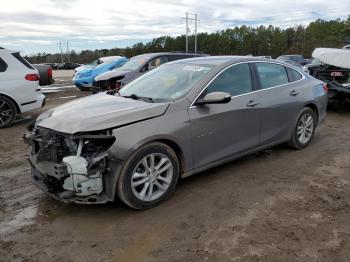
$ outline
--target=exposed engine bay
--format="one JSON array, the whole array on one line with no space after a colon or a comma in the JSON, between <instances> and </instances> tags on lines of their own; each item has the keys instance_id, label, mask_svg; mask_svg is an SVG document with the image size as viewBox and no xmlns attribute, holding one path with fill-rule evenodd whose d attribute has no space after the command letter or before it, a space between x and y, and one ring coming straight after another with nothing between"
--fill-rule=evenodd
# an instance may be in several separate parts
<instances>
[{"instance_id":1,"label":"exposed engine bay","mask_svg":"<svg viewBox=\"0 0 350 262\"><path fill-rule=\"evenodd\" d=\"M310 67L308 68L310 75L327 83L329 88L329 98L334 99L340 101L350 98L350 69L337 67L330 65L324 64L318 66Z\"/></svg>"},{"instance_id":2,"label":"exposed engine bay","mask_svg":"<svg viewBox=\"0 0 350 262\"><path fill-rule=\"evenodd\" d=\"M31 131L25 134L24 139L29 146L30 154L29 154L32 167L32 176L34 183L57 198L65 202L90 203L103 203L108 201L107 197L104 190L107 176L110 176L109 159L107 151L115 141L115 137L109 135L107 131L97 134L75 135L68 135L42 128L34 127Z\"/></svg>"},{"instance_id":3,"label":"exposed engine bay","mask_svg":"<svg viewBox=\"0 0 350 262\"><path fill-rule=\"evenodd\" d=\"M335 100L342 103L350 99L350 50L328 48L318 48L314 50L312 56L317 59L321 63L313 65L313 64L308 65L307 69L310 75L327 83L329 88L328 95L331 100Z\"/></svg>"},{"instance_id":4,"label":"exposed engine bay","mask_svg":"<svg viewBox=\"0 0 350 262\"><path fill-rule=\"evenodd\" d=\"M124 85L121 80L125 77L123 76L119 76L121 77L114 78L107 80L96 81L91 89L92 93L97 93L105 91L117 91L122 88L123 84Z\"/></svg>"}]
</instances>

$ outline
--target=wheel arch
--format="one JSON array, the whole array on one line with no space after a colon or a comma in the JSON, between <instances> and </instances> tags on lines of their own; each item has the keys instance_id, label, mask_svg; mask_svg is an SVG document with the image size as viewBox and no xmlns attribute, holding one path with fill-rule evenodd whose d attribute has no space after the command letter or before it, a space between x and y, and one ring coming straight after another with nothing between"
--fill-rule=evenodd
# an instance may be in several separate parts
<instances>
[{"instance_id":1,"label":"wheel arch","mask_svg":"<svg viewBox=\"0 0 350 262\"><path fill-rule=\"evenodd\" d=\"M18 104L15 100L15 99L8 95L1 92L0 91L0 96L1 96L5 97L13 102L16 108L17 113L20 114L21 112L20 108Z\"/></svg>"},{"instance_id":2,"label":"wheel arch","mask_svg":"<svg viewBox=\"0 0 350 262\"><path fill-rule=\"evenodd\" d=\"M148 137L147 139L143 140L131 147L128 151L123 154L122 159L126 159L130 158L132 154L140 148L148 144L156 142L162 143L170 147L175 153L178 159L179 163L180 170L180 174L184 172L187 165L186 162L186 158L183 150L179 144L175 141L167 136L155 136L153 137Z\"/></svg>"},{"instance_id":3,"label":"wheel arch","mask_svg":"<svg viewBox=\"0 0 350 262\"><path fill-rule=\"evenodd\" d=\"M185 158L183 152L181 148L177 143L172 140L168 139L157 139L149 142L159 142L165 144L171 148L172 149L173 149L178 159L179 163L180 170L180 174L184 172L185 168Z\"/></svg>"},{"instance_id":4,"label":"wheel arch","mask_svg":"<svg viewBox=\"0 0 350 262\"><path fill-rule=\"evenodd\" d=\"M318 123L319 117L319 111L316 105L316 104L309 102L311 103L308 103L304 106L310 108L315 113L316 119L316 124Z\"/></svg>"}]
</instances>

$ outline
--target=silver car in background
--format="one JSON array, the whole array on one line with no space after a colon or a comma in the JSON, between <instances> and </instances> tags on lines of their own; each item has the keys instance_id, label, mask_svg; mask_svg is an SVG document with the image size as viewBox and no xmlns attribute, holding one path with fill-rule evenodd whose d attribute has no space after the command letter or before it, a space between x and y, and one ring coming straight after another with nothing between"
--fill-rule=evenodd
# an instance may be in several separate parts
<instances>
[{"instance_id":1,"label":"silver car in background","mask_svg":"<svg viewBox=\"0 0 350 262\"><path fill-rule=\"evenodd\" d=\"M118 197L129 206L136 209L143 209L153 207L168 197L174 189L180 177L186 177L226 162L278 144L287 142L293 148L302 149L311 142L317 125L325 119L327 104L327 86L322 82L306 74L300 69L280 61L250 57L221 56L186 59L165 64L133 81L114 94L102 93L73 101L42 114L24 136L25 140L29 145L29 155L32 166L32 175L34 183L57 199L65 202L86 203L105 203Z\"/></svg>"}]
</instances>

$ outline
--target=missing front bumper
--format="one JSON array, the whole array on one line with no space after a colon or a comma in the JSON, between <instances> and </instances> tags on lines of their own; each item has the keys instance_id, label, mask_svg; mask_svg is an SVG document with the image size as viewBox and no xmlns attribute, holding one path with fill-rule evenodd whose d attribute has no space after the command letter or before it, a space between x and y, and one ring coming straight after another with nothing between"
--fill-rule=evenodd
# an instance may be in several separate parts
<instances>
[{"instance_id":1,"label":"missing front bumper","mask_svg":"<svg viewBox=\"0 0 350 262\"><path fill-rule=\"evenodd\" d=\"M57 200L66 203L90 204L102 204L111 200L103 193L97 195L83 196L85 197L76 196L74 192L64 190L57 179L51 176L46 176L42 174L32 165L31 170L31 174L33 183L42 190L44 191Z\"/></svg>"}]
</instances>

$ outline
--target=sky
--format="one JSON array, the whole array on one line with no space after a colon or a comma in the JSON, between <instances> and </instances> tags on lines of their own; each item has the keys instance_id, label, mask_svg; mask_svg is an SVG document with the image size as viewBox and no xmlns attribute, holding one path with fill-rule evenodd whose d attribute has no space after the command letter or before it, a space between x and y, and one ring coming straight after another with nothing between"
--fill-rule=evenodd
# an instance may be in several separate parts
<instances>
[{"instance_id":1,"label":"sky","mask_svg":"<svg viewBox=\"0 0 350 262\"><path fill-rule=\"evenodd\" d=\"M136 42L144 42L163 35L177 36L185 33L185 23L180 17L184 17L186 12L197 13L200 20L198 32L213 32L231 27L243 25L255 26L262 25L272 25L284 28L301 24L306 25L311 21L319 18L324 19L346 18L350 12L350 2L342 0L282 0L278 1L264 0L222 0L218 1L208 0L150 0L144 1L138 0L1 0L0 16L0 46L11 49L20 51L27 55L40 52L53 53L59 52L59 42L69 42L69 49L79 51L89 49L95 49L132 46ZM190 33L194 33L194 24L190 24ZM63 44L62 48L66 51L67 45Z\"/></svg>"}]
</instances>

